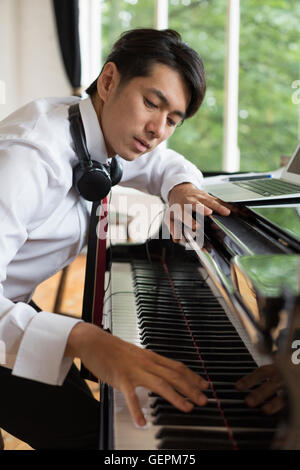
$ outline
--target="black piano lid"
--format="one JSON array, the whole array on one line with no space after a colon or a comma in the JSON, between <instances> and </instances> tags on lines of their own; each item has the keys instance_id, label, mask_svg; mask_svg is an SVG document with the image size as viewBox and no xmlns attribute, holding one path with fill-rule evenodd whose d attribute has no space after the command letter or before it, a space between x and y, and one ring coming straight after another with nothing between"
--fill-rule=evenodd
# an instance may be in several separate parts
<instances>
[{"instance_id":1,"label":"black piano lid","mask_svg":"<svg viewBox=\"0 0 300 470\"><path fill-rule=\"evenodd\" d=\"M251 207L249 207L250 210L280 230L292 237L296 241L300 242L300 204L296 205L287 205L278 207L278 206Z\"/></svg>"},{"instance_id":2,"label":"black piano lid","mask_svg":"<svg viewBox=\"0 0 300 470\"><path fill-rule=\"evenodd\" d=\"M241 203L230 204L231 214L229 217L220 216L214 213L210 218L214 219L215 223L220 225L219 229L223 230L222 226L234 234L249 247L253 254L282 252L289 253L300 253L300 202L294 203L283 204L253 205L246 206ZM246 253L235 253L237 254L248 254Z\"/></svg>"},{"instance_id":3,"label":"black piano lid","mask_svg":"<svg viewBox=\"0 0 300 470\"><path fill-rule=\"evenodd\" d=\"M232 266L237 266L246 276L248 281L252 282L252 291L259 291L261 296L268 298L275 297L280 297L283 289L288 290L291 294L296 296L300 294L299 285L300 259L300 255L295 255L275 254L275 255L241 256L235 257L232 262Z\"/></svg>"}]
</instances>

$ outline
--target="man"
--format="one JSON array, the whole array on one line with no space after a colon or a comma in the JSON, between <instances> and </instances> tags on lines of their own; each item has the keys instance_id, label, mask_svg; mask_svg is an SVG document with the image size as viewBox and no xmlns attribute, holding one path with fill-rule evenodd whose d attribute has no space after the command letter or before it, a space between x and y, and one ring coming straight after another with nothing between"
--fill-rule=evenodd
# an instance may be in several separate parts
<instances>
[{"instance_id":1,"label":"man","mask_svg":"<svg viewBox=\"0 0 300 470\"><path fill-rule=\"evenodd\" d=\"M69 128L68 111L70 105L79 102L77 98L38 100L13 113L0 124L0 283L0 338L6 345L7 363L0 370L1 396L0 426L36 448L96 448L98 444L98 406L72 364L74 357L79 357L91 373L123 392L135 424L146 425L135 391L136 386L144 386L159 394L183 411L191 411L193 404L204 405L207 397L202 393L207 387L207 382L181 364L136 347L108 334L95 326L64 316L46 312L37 312L28 304L37 285L71 262L81 250L85 242L89 218L89 207L73 188L73 169L78 162ZM214 210L226 216L230 211L201 190L201 174L196 167L175 152L159 147L183 120L193 115L200 106L205 94L205 77L201 59L174 31L136 30L127 33L115 44L97 81L87 90L91 97L79 103L88 149L92 159L103 163L118 154L124 162L124 172L121 184L161 196L170 204L192 204L193 210L203 210L205 216Z\"/></svg>"}]
</instances>

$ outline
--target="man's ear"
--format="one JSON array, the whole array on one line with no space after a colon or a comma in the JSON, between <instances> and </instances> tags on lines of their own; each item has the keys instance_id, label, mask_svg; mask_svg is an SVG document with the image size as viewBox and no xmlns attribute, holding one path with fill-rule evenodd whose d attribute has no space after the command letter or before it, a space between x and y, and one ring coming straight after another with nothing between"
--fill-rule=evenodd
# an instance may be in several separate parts
<instances>
[{"instance_id":1,"label":"man's ear","mask_svg":"<svg viewBox=\"0 0 300 470\"><path fill-rule=\"evenodd\" d=\"M114 62L108 62L104 67L98 79L97 84L97 90L100 98L105 103L112 93L117 87L119 83L120 79L120 74Z\"/></svg>"}]
</instances>

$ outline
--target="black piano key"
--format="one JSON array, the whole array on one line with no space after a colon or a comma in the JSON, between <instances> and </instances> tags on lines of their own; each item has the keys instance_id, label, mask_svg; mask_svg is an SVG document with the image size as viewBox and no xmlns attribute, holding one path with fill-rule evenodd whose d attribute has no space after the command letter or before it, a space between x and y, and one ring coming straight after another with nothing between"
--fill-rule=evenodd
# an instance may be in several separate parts
<instances>
[{"instance_id":1,"label":"black piano key","mask_svg":"<svg viewBox=\"0 0 300 470\"><path fill-rule=\"evenodd\" d=\"M172 449L209 450L232 450L237 448L242 450L245 449L269 449L271 446L273 438L273 431L268 431L259 432L253 431L233 431L233 435L234 441L230 440L228 433L225 430L215 431L207 429L202 430L196 429L185 429L163 428L157 433L156 438L160 440L158 445L158 449Z\"/></svg>"},{"instance_id":2,"label":"black piano key","mask_svg":"<svg viewBox=\"0 0 300 470\"><path fill-rule=\"evenodd\" d=\"M226 422L220 413L213 415L204 411L202 413L196 414L190 413L182 414L175 412L169 413L161 411L153 418L153 425L184 426L198 426L221 427L227 425L231 427L254 428L272 428L277 422L276 418L259 415L256 413L250 413L244 416L241 413L237 415L232 415L227 409L226 418Z\"/></svg>"},{"instance_id":3,"label":"black piano key","mask_svg":"<svg viewBox=\"0 0 300 470\"><path fill-rule=\"evenodd\" d=\"M191 351L195 352L195 345L197 342L194 343L191 339L190 341L185 341L184 344L180 343L181 344L171 343L168 341L154 343L149 341L146 345L146 349L149 349L155 351L156 349L168 351L184 351L191 352ZM229 352L233 354L239 354L243 353L249 355L245 347L235 346L229 347L229 345L226 347L217 347L212 344L209 346L204 347L202 342L199 342L199 351L201 348L201 354L213 351L220 354L224 353Z\"/></svg>"},{"instance_id":4,"label":"black piano key","mask_svg":"<svg viewBox=\"0 0 300 470\"><path fill-rule=\"evenodd\" d=\"M245 371L243 368L243 373L240 369L236 371L232 370L228 370L228 372L223 370L218 372L219 371L209 371L209 377L212 382L215 383L219 381L227 381L235 384L245 373ZM252 369L251 367L247 370L247 374L255 369L252 365Z\"/></svg>"},{"instance_id":5,"label":"black piano key","mask_svg":"<svg viewBox=\"0 0 300 470\"><path fill-rule=\"evenodd\" d=\"M158 404L153 406L152 416L156 416L165 414L166 416L171 415L178 415L179 419L177 425L181 425L180 420L181 416L200 416L198 417L206 416L217 417L221 416L220 407L225 410L226 408L226 418L242 417L246 420L254 417L262 420L267 427L271 427L277 422L278 418L274 415L264 415L260 408L247 408L242 400L231 400L227 399L228 404L225 399L223 399L219 401L214 401L211 405L207 404L203 407L195 406L191 412L185 413L175 408L170 403ZM199 420L199 425L202 424Z\"/></svg>"},{"instance_id":6,"label":"black piano key","mask_svg":"<svg viewBox=\"0 0 300 470\"><path fill-rule=\"evenodd\" d=\"M220 331L226 333L231 332L235 332L232 326L226 324L224 325L220 324L220 325L205 324L205 323L191 321L187 322L184 319L180 320L173 320L169 321L166 319L158 319L152 318L154 319L138 319L138 325L142 328L146 328L149 326L150 330L153 326L160 328L175 328L179 327L180 329L185 328L189 328L192 332L196 332L200 331L207 332L211 331L215 332Z\"/></svg>"},{"instance_id":7,"label":"black piano key","mask_svg":"<svg viewBox=\"0 0 300 470\"><path fill-rule=\"evenodd\" d=\"M215 299L207 298L196 298L195 306L189 301L187 301L183 308L183 303L177 301L175 302L172 298L172 307L178 310L184 309L187 313L196 314L201 312L205 313L206 309L208 314L212 311L216 311L216 315L224 315L224 311L219 303ZM137 299L139 297L140 300L136 302L137 307L141 309L147 310L154 311L159 304L159 302L156 302L157 297L154 297L143 303L142 297L137 295ZM170 302L166 303L161 302L160 305L161 309L168 311L168 306L170 306Z\"/></svg>"},{"instance_id":8,"label":"black piano key","mask_svg":"<svg viewBox=\"0 0 300 470\"><path fill-rule=\"evenodd\" d=\"M146 316L155 318L160 316L164 318L187 318L191 320L196 320L204 322L206 321L213 324L218 324L218 322L225 323L231 326L231 323L225 315L224 317L224 312L220 312L223 314L219 314L215 306L210 307L206 305L194 311L188 310L187 309L181 310L180 308L169 306L165 306L164 308L160 305L156 305L155 306L153 302L152 308L148 308L137 306L137 314L139 317Z\"/></svg>"},{"instance_id":9,"label":"black piano key","mask_svg":"<svg viewBox=\"0 0 300 470\"><path fill-rule=\"evenodd\" d=\"M231 413L231 410L239 409L251 410L249 411L253 412L253 408L249 408L245 407L245 403L244 400L238 399L229 399L225 398L216 400L216 399L209 398L207 402L204 407L195 406L194 410L195 409L205 409L209 410L211 409L219 411L219 405L223 409ZM175 408L171 404L161 397L157 396L159 397L154 398L151 404L151 408L155 408L159 406L166 407L170 407L170 409L175 410Z\"/></svg>"},{"instance_id":10,"label":"black piano key","mask_svg":"<svg viewBox=\"0 0 300 470\"><path fill-rule=\"evenodd\" d=\"M200 354L203 359L208 358L207 354L210 354L209 358L212 358L211 354L222 355L226 355L227 358L231 359L238 355L238 360L243 357L248 358L249 356L247 350L243 347L235 347L229 348L208 346L210 347L204 347L200 341L200 346L197 351L194 342L190 341L188 344L186 341L184 345L180 344L178 345L174 344L170 344L167 342L155 344L151 343L145 345L145 348L156 352L161 351L158 353L163 354L163 350L164 351L172 353L178 353L179 357L181 356L181 351L184 355L184 353L195 354L200 360Z\"/></svg>"},{"instance_id":11,"label":"black piano key","mask_svg":"<svg viewBox=\"0 0 300 470\"><path fill-rule=\"evenodd\" d=\"M154 330L162 331L169 330L167 331L174 330L183 330L183 323L173 323L167 324L167 322L144 322L141 328L142 332L148 328L151 331L156 331ZM193 335L198 333L207 334L216 334L223 335L222 334L234 333L232 329L227 327L222 328L218 329L214 329L213 327L202 328L194 326L191 330ZM185 324L185 330L187 327Z\"/></svg>"},{"instance_id":12,"label":"black piano key","mask_svg":"<svg viewBox=\"0 0 300 470\"><path fill-rule=\"evenodd\" d=\"M150 345L150 350L152 346L165 344L170 346L175 345L179 347L194 347L194 343L191 337L181 338L181 341L179 343L178 339L172 336L156 336L149 334L145 334L142 340L142 344L146 345ZM215 339L217 338L209 339L203 339L198 341L194 338L199 344L203 348L207 348L211 347L217 349L222 347L231 349L232 348L236 348L245 349L244 343L239 339L232 339L234 338L228 340L224 339Z\"/></svg>"},{"instance_id":13,"label":"black piano key","mask_svg":"<svg viewBox=\"0 0 300 470\"><path fill-rule=\"evenodd\" d=\"M200 436L196 438L189 438L187 440L186 436L172 437L167 437L160 438L158 446L158 450L178 450L176 449L185 450L232 450L233 448L232 444L228 441L219 439L209 440L205 437Z\"/></svg>"},{"instance_id":14,"label":"black piano key","mask_svg":"<svg viewBox=\"0 0 300 470\"><path fill-rule=\"evenodd\" d=\"M199 307L199 306L192 308L190 307L182 308L178 305L172 308L165 306L161 306L157 304L153 301L151 306L141 305L137 305L137 309L138 313L143 314L156 315L159 313L168 315L182 315L182 311L184 311L185 316L198 318L205 319L216 322L221 320L229 322L228 317L224 313L224 311L217 306L212 304L210 305L205 303Z\"/></svg>"},{"instance_id":15,"label":"black piano key","mask_svg":"<svg viewBox=\"0 0 300 470\"><path fill-rule=\"evenodd\" d=\"M213 384L214 389L218 391L219 389L224 390L236 390L235 385L235 383L230 381L222 381L218 380L220 381L214 381L210 382Z\"/></svg>"},{"instance_id":16,"label":"black piano key","mask_svg":"<svg viewBox=\"0 0 300 470\"><path fill-rule=\"evenodd\" d=\"M141 288L137 283L136 287L138 288L137 296L137 300L138 298L144 299L148 301L156 298L162 300L170 300L175 303L177 300L174 296L174 292L170 287L169 289L165 288L160 291L156 287L155 289L151 288ZM202 289L199 293L195 293L196 286L194 289L189 292L185 289L177 289L179 296L184 298L184 302L197 299L198 300L204 300L206 299L216 304L218 303L216 299L212 297L210 290L203 291Z\"/></svg>"},{"instance_id":17,"label":"black piano key","mask_svg":"<svg viewBox=\"0 0 300 470\"><path fill-rule=\"evenodd\" d=\"M185 413L181 411L176 409L170 404L166 404L164 405L158 405L153 407L152 416L157 416L163 414L167 416L173 414L177 414L179 417L179 426L180 424L180 417L188 415L191 416L197 416L201 417L205 415L213 417L220 417L220 411L217 404L213 407L209 407L205 406L201 407L195 406L191 412ZM233 408L228 408L227 406L226 412L229 416L234 417L238 417L243 416L244 418L251 417L258 417L268 421L272 423L276 422L276 417L272 416L263 415L261 409L246 408L240 405L239 407Z\"/></svg>"},{"instance_id":18,"label":"black piano key","mask_svg":"<svg viewBox=\"0 0 300 470\"><path fill-rule=\"evenodd\" d=\"M197 352L177 351L164 350L157 348L153 349L153 351L159 354L164 356L175 360L184 362L199 361L203 360L205 364L209 364L213 362L223 363L224 362L228 364L250 364L255 366L255 362L251 359L247 353L241 353L237 354L229 352L220 353L214 352L202 352L200 356Z\"/></svg>"},{"instance_id":19,"label":"black piano key","mask_svg":"<svg viewBox=\"0 0 300 470\"><path fill-rule=\"evenodd\" d=\"M235 390L223 390L213 391L210 389L205 389L207 390L203 390L203 393L207 398L212 399L223 400L221 399L239 400L244 401L249 392L243 392ZM155 397L157 398L159 397L156 393L152 392L148 393L151 397Z\"/></svg>"},{"instance_id":20,"label":"black piano key","mask_svg":"<svg viewBox=\"0 0 300 470\"><path fill-rule=\"evenodd\" d=\"M233 364L220 364L216 365L215 363L206 363L205 366L211 381L217 380L218 377L226 375L229 376L235 376L240 378L245 375L253 371L257 367L254 367L252 362L241 365ZM201 364L189 364L190 369L202 376L204 376L205 370Z\"/></svg>"},{"instance_id":21,"label":"black piano key","mask_svg":"<svg viewBox=\"0 0 300 470\"><path fill-rule=\"evenodd\" d=\"M210 295L202 296L194 296L190 298L185 297L181 297L179 303L177 296L175 298L173 292L170 292L168 296L159 296L158 294L154 295L143 294L137 293L136 300L137 305L142 304L146 307L148 306L151 307L153 301L159 304L170 304L176 307L180 305L188 307L192 309L195 305L199 310L199 306L202 304L209 306L216 306L216 307L220 306L217 300Z\"/></svg>"},{"instance_id":22,"label":"black piano key","mask_svg":"<svg viewBox=\"0 0 300 470\"><path fill-rule=\"evenodd\" d=\"M241 341L239 336L235 332L227 333L222 334L222 332L210 333L204 332L199 333L193 333L193 339L201 341L223 341L223 340L227 341L236 340ZM191 335L188 330L184 331L171 331L167 330L161 331L157 329L152 332L151 330L147 332L140 335L142 339L143 338L176 338L191 339Z\"/></svg>"},{"instance_id":23,"label":"black piano key","mask_svg":"<svg viewBox=\"0 0 300 470\"><path fill-rule=\"evenodd\" d=\"M180 312L177 314L163 313L159 311L155 314L150 314L147 312L138 312L138 317L139 321L153 321L157 322L162 321L171 323L182 322L186 322L190 325L197 325L211 328L220 329L223 327L230 328L233 332L234 330L231 323L226 319L221 319L220 318L218 322L215 318L211 319L205 319L200 316L192 316L183 314Z\"/></svg>"},{"instance_id":24,"label":"black piano key","mask_svg":"<svg viewBox=\"0 0 300 470\"><path fill-rule=\"evenodd\" d=\"M138 320L143 321L141 320L149 321L153 320L154 321L167 321L171 323L174 321L178 321L186 320L190 324L196 324L208 326L212 328L219 325L226 326L232 326L229 322L224 319L217 320L215 317L209 318L204 318L199 316L197 317L192 317L188 315L176 314L170 314L172 313L167 314L158 312L156 315L144 312L138 313Z\"/></svg>"}]
</instances>

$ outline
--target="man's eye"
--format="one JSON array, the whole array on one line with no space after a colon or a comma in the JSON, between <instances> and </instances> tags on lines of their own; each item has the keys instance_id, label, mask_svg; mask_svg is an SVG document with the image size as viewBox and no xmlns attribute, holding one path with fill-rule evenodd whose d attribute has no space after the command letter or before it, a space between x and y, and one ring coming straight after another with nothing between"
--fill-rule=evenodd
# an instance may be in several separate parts
<instances>
[{"instance_id":1,"label":"man's eye","mask_svg":"<svg viewBox=\"0 0 300 470\"><path fill-rule=\"evenodd\" d=\"M144 98L144 102L146 105L147 106L151 108L157 108L157 106L152 102L146 98Z\"/></svg>"},{"instance_id":2,"label":"man's eye","mask_svg":"<svg viewBox=\"0 0 300 470\"><path fill-rule=\"evenodd\" d=\"M168 121L168 125L172 127L176 127L177 125L177 123L173 120L170 118L168 118L167 123Z\"/></svg>"}]
</instances>

